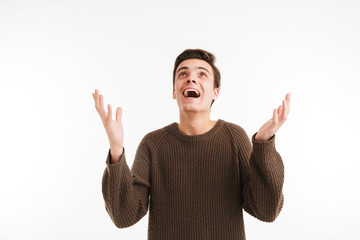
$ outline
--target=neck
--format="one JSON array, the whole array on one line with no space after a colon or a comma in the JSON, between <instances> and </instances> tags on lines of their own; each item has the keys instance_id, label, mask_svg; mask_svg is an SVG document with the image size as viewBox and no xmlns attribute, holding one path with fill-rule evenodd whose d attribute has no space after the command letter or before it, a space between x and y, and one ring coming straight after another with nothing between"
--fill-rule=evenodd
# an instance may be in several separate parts
<instances>
[{"instance_id":1,"label":"neck","mask_svg":"<svg viewBox=\"0 0 360 240\"><path fill-rule=\"evenodd\" d=\"M180 112L180 123L178 126L179 130L186 135L199 135L205 133L211 129L216 123L216 121L214 121L210 120L210 114L209 112L205 113L188 113Z\"/></svg>"}]
</instances>

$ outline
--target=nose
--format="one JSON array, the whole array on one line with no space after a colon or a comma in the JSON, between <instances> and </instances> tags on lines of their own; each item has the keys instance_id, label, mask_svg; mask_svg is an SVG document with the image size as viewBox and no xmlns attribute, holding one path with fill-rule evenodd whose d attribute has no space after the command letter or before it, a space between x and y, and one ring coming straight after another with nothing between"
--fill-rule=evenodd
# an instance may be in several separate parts
<instances>
[{"instance_id":1,"label":"nose","mask_svg":"<svg viewBox=\"0 0 360 240\"><path fill-rule=\"evenodd\" d=\"M190 81L194 83L196 83L196 81L194 80L187 80L187 83L190 83Z\"/></svg>"}]
</instances>

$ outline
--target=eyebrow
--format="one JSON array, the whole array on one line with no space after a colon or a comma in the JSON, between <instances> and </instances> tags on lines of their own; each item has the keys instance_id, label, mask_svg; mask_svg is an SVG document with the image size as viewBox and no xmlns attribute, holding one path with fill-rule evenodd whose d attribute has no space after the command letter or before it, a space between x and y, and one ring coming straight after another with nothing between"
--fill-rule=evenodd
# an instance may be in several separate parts
<instances>
[{"instance_id":1,"label":"eyebrow","mask_svg":"<svg viewBox=\"0 0 360 240\"><path fill-rule=\"evenodd\" d=\"M177 73L181 70L185 69L189 69L189 67L185 66L180 68L179 68L177 72ZM202 67L196 67L196 69L202 69L206 71L210 74L210 73L206 68Z\"/></svg>"}]
</instances>

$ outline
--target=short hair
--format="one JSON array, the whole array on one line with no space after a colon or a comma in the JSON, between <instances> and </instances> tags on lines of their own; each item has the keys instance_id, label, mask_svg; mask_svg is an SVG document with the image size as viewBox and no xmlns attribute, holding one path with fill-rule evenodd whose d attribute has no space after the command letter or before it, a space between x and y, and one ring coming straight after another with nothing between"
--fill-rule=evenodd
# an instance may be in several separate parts
<instances>
[{"instance_id":1,"label":"short hair","mask_svg":"<svg viewBox=\"0 0 360 240\"><path fill-rule=\"evenodd\" d=\"M173 88L175 84L176 68L184 61L190 59L198 59L206 61L212 68L214 77L214 88L219 88L220 90L221 77L219 69L215 66L215 62L216 60L215 55L207 51L200 49L186 49L176 58L173 71ZM211 104L212 105L214 101L214 99Z\"/></svg>"}]
</instances>

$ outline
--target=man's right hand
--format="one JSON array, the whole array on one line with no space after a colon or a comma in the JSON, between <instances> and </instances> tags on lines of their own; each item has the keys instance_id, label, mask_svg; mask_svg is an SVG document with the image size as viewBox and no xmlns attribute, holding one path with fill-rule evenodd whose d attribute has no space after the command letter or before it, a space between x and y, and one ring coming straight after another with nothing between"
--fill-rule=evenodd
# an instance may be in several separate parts
<instances>
[{"instance_id":1,"label":"man's right hand","mask_svg":"<svg viewBox=\"0 0 360 240\"><path fill-rule=\"evenodd\" d=\"M111 151L111 155L112 163L118 162L123 151L123 134L124 136L123 128L121 120L122 114L122 108L118 107L116 110L116 118L115 122L112 118L112 109L110 104L108 104L108 112L106 112L104 108L103 97L96 88L95 93L92 93L95 103L95 107L100 116L106 131L109 140Z\"/></svg>"}]
</instances>

